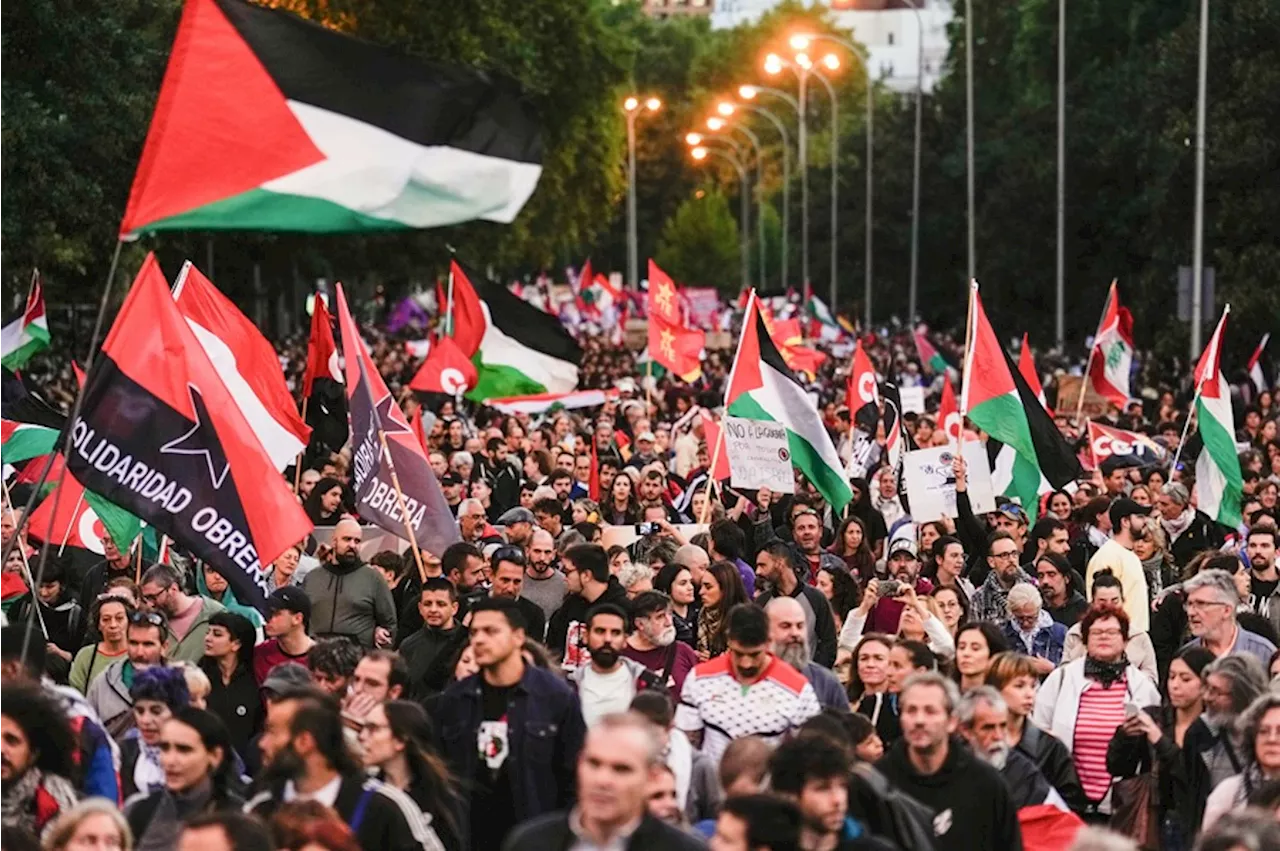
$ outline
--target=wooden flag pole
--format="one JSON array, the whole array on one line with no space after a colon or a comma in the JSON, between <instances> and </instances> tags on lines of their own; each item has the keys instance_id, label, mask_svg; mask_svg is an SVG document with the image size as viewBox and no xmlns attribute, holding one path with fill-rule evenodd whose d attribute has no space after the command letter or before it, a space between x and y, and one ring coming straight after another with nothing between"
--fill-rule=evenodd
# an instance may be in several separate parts
<instances>
[{"instance_id":1,"label":"wooden flag pole","mask_svg":"<svg viewBox=\"0 0 1280 851\"><path fill-rule=\"evenodd\" d=\"M142 553L143 545L141 532L136 540L135 563L135 584L141 586L142 564Z\"/></svg>"},{"instance_id":2,"label":"wooden flag pole","mask_svg":"<svg viewBox=\"0 0 1280 851\"><path fill-rule=\"evenodd\" d=\"M646 397L645 418L648 419L650 415L649 409L651 405L653 378L652 372L653 358L653 354L646 345L646 351L648 355L648 359L646 363Z\"/></svg>"},{"instance_id":3,"label":"wooden flag pole","mask_svg":"<svg viewBox=\"0 0 1280 851\"><path fill-rule=\"evenodd\" d=\"M38 587L34 580L25 548L19 542L18 547L26 580L32 597L32 605L36 612L41 631L46 641L50 639L40 606L38 592ZM4 511L12 515L13 509L11 495L7 483L0 479L0 484L3 484L4 500Z\"/></svg>"},{"instance_id":4,"label":"wooden flag pole","mask_svg":"<svg viewBox=\"0 0 1280 851\"><path fill-rule=\"evenodd\" d=\"M295 468L294 491L296 495L300 493L300 483L301 463L305 450L305 446L297 455L295 461ZM301 419L305 425L307 413L309 397L302 398L301 413Z\"/></svg>"},{"instance_id":5,"label":"wooden flag pole","mask_svg":"<svg viewBox=\"0 0 1280 851\"><path fill-rule=\"evenodd\" d=\"M79 515L81 507L84 503L86 491L82 488L75 507L72 514L72 522L68 523L58 549L58 556L62 555L69 539L75 518Z\"/></svg>"},{"instance_id":6,"label":"wooden flag pole","mask_svg":"<svg viewBox=\"0 0 1280 851\"><path fill-rule=\"evenodd\" d=\"M705 525L710 511L713 487L717 484L714 473L717 465L723 440L717 442L714 448L710 468L709 466L706 489L706 502L698 522Z\"/></svg>"},{"instance_id":7,"label":"wooden flag pole","mask_svg":"<svg viewBox=\"0 0 1280 851\"><path fill-rule=\"evenodd\" d=\"M378 433L383 453L387 459L388 467L397 499L397 503L415 559L421 579L424 585L426 580L425 565L416 538L415 532L409 521L406 503L398 478L384 431L378 427Z\"/></svg>"},{"instance_id":8,"label":"wooden flag pole","mask_svg":"<svg viewBox=\"0 0 1280 851\"><path fill-rule=\"evenodd\" d=\"M962 367L964 371L960 397L958 407L960 420L955 441L955 454L960 457L963 440L964 424L967 413L967 396L965 383L970 379L969 372L969 357L973 334L974 307L978 289L978 283L975 279L971 279L967 313L964 349L962 355Z\"/></svg>"}]
</instances>

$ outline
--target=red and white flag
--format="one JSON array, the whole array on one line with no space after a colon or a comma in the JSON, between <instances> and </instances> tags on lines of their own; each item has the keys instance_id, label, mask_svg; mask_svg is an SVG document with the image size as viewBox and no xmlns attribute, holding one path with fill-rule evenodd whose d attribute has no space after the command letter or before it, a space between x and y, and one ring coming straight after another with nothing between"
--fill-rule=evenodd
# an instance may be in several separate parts
<instances>
[{"instance_id":1,"label":"red and white flag","mask_svg":"<svg viewBox=\"0 0 1280 851\"><path fill-rule=\"evenodd\" d=\"M943 430L949 442L954 443L960 439L963 426L963 422L958 409L956 398L949 376L944 376L944 382L937 417L937 427Z\"/></svg>"},{"instance_id":2,"label":"red and white flag","mask_svg":"<svg viewBox=\"0 0 1280 851\"><path fill-rule=\"evenodd\" d=\"M855 422L857 412L867 405L875 406L879 403L876 372L868 356L864 350L860 339L855 345L847 387L847 401L851 422Z\"/></svg>"},{"instance_id":3,"label":"red and white flag","mask_svg":"<svg viewBox=\"0 0 1280 851\"><path fill-rule=\"evenodd\" d=\"M1112 281L1105 310L1095 340L1090 367L1089 378L1096 392L1120 408L1130 399L1130 378L1134 350L1133 335L1133 319L1129 311L1120 304L1116 282Z\"/></svg>"},{"instance_id":4,"label":"red and white flag","mask_svg":"<svg viewBox=\"0 0 1280 851\"><path fill-rule=\"evenodd\" d=\"M1266 380L1261 363L1263 354L1269 341L1270 333L1266 332L1263 336L1259 344L1248 362L1248 373L1257 391L1261 393L1267 389Z\"/></svg>"},{"instance_id":5,"label":"red and white flag","mask_svg":"<svg viewBox=\"0 0 1280 851\"><path fill-rule=\"evenodd\" d=\"M467 358L451 337L443 336L436 339L430 349L427 356L410 383L411 388L418 391L442 393L452 396L458 396L475 386L478 379L478 373L472 361Z\"/></svg>"}]
</instances>

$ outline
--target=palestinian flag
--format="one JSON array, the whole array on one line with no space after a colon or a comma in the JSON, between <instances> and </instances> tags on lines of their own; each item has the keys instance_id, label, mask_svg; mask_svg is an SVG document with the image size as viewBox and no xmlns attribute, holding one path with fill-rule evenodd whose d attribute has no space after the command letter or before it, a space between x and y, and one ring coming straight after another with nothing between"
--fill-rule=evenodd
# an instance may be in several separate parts
<instances>
[{"instance_id":1,"label":"palestinian flag","mask_svg":"<svg viewBox=\"0 0 1280 851\"><path fill-rule=\"evenodd\" d=\"M924 368L934 373L939 373L945 371L948 365L946 361L927 338L928 328L923 324L914 329L913 336L919 358Z\"/></svg>"},{"instance_id":2,"label":"palestinian flag","mask_svg":"<svg viewBox=\"0 0 1280 851\"><path fill-rule=\"evenodd\" d=\"M1226 320L1231 308L1228 304L1194 372L1198 430L1204 445L1196 462L1196 480L1199 510L1220 524L1233 528L1241 524L1241 503L1243 480L1234 438L1234 420L1230 388L1221 370L1221 357Z\"/></svg>"},{"instance_id":3,"label":"palestinian flag","mask_svg":"<svg viewBox=\"0 0 1280 851\"><path fill-rule=\"evenodd\" d=\"M478 374L477 381L466 397L475 401L554 393L567 393L577 389L582 350L556 318L527 303L501 286L492 283L480 276L466 274L460 264L453 269L454 341L472 359Z\"/></svg>"},{"instance_id":4,"label":"palestinian flag","mask_svg":"<svg viewBox=\"0 0 1280 851\"><path fill-rule=\"evenodd\" d=\"M58 430L35 424L19 422L3 418L0 422L0 456L7 465L49 454L55 450L59 434Z\"/></svg>"},{"instance_id":5,"label":"palestinian flag","mask_svg":"<svg viewBox=\"0 0 1280 851\"><path fill-rule=\"evenodd\" d=\"M1006 475L1001 475L1003 465L998 465L994 478L998 490L1017 499L1029 514L1035 514L1042 478L1055 488L1061 488L1082 474L1079 462L1030 386L1001 346L986 316L975 284L971 292L969 346L966 357L959 413L1014 453Z\"/></svg>"},{"instance_id":6,"label":"palestinian flag","mask_svg":"<svg viewBox=\"0 0 1280 851\"><path fill-rule=\"evenodd\" d=\"M504 413L513 414L519 413L538 414L554 409L571 410L599 406L618 398L618 390L592 389L560 394L541 394L488 400L486 404Z\"/></svg>"},{"instance_id":7,"label":"palestinian flag","mask_svg":"<svg viewBox=\"0 0 1280 851\"><path fill-rule=\"evenodd\" d=\"M34 510L28 524L29 535L36 540L45 541L61 550L69 546L102 556L104 552L102 542L108 534L121 552L127 552L141 530L141 522L137 517L102 497L85 489L73 475L68 474L63 477L60 484L50 492Z\"/></svg>"},{"instance_id":8,"label":"palestinian flag","mask_svg":"<svg viewBox=\"0 0 1280 851\"><path fill-rule=\"evenodd\" d=\"M0 332L0 363L12 370L21 369L34 354L48 347L50 339L40 276L37 270L33 276L23 315L4 325Z\"/></svg>"},{"instance_id":9,"label":"palestinian flag","mask_svg":"<svg viewBox=\"0 0 1280 851\"><path fill-rule=\"evenodd\" d=\"M1270 333L1266 332L1263 336L1259 344L1252 355L1247 365L1248 374L1259 395L1267 390L1267 384L1262 364L1263 354L1269 341Z\"/></svg>"},{"instance_id":10,"label":"palestinian flag","mask_svg":"<svg viewBox=\"0 0 1280 851\"><path fill-rule=\"evenodd\" d=\"M835 342L841 340L845 334L844 329L839 325L826 304L819 298L811 294L809 298L804 305L804 310L810 319L809 337L826 342Z\"/></svg>"},{"instance_id":11,"label":"palestinian flag","mask_svg":"<svg viewBox=\"0 0 1280 851\"><path fill-rule=\"evenodd\" d=\"M1019 353L1018 370L1032 390L1041 404L1048 410L1045 394L1036 368L1033 354L1030 347L1028 334L1024 332L1021 348Z\"/></svg>"},{"instance_id":12,"label":"palestinian flag","mask_svg":"<svg viewBox=\"0 0 1280 851\"><path fill-rule=\"evenodd\" d=\"M73 442L66 469L87 488L154 526L226 577L239 600L260 610L266 605L265 566L311 531L312 526L177 307L153 254L148 255L85 382L82 414L69 425Z\"/></svg>"},{"instance_id":13,"label":"palestinian flag","mask_svg":"<svg viewBox=\"0 0 1280 851\"><path fill-rule=\"evenodd\" d=\"M478 219L510 223L531 195L541 172L542 148L538 126L528 105L513 87L473 70L414 59L351 37L283 11L236 0L187 0L121 227L121 235L173 229L344 232L435 227Z\"/></svg>"},{"instance_id":14,"label":"palestinian flag","mask_svg":"<svg viewBox=\"0 0 1280 851\"><path fill-rule=\"evenodd\" d=\"M1117 283L1113 281L1110 288L1102 320L1096 335L1090 362L1089 379L1096 392L1118 407L1123 407L1130 397L1130 377L1134 350L1133 335L1133 319L1128 309L1121 306L1118 297Z\"/></svg>"},{"instance_id":15,"label":"palestinian flag","mask_svg":"<svg viewBox=\"0 0 1280 851\"><path fill-rule=\"evenodd\" d=\"M817 409L800 381L787 366L767 330L753 290L749 301L737 354L728 381L725 399L727 412L733 416L779 423L786 426L793 465L806 476L835 512L839 512L851 501L852 495L843 466Z\"/></svg>"}]
</instances>

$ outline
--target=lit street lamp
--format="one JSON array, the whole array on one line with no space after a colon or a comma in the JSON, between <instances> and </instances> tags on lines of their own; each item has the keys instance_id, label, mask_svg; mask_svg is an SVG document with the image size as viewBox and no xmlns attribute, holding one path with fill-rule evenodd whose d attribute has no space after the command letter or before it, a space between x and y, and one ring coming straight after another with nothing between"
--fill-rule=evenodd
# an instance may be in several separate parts
<instances>
[{"instance_id":1,"label":"lit street lamp","mask_svg":"<svg viewBox=\"0 0 1280 851\"><path fill-rule=\"evenodd\" d=\"M633 94L624 100L623 107L626 118L628 149L628 193L627 216L628 276L628 283L633 290L638 288L638 244L636 218L636 148L635 121L641 110L641 99ZM656 97L648 97L642 105L649 112L655 112L661 108L661 101Z\"/></svg>"},{"instance_id":2,"label":"lit street lamp","mask_svg":"<svg viewBox=\"0 0 1280 851\"><path fill-rule=\"evenodd\" d=\"M750 110L763 116L773 124L780 134L783 145L783 190L782 233L780 267L780 283L779 292L785 292L789 277L789 242L790 238L789 219L789 191L791 179L791 160L789 136L784 123L777 114L752 102L758 95L765 94L773 96L785 101L799 115L798 102L787 92L774 88L749 85L743 85L738 88L738 93L745 103L737 104L741 108Z\"/></svg>"},{"instance_id":3,"label":"lit street lamp","mask_svg":"<svg viewBox=\"0 0 1280 851\"><path fill-rule=\"evenodd\" d=\"M740 181L740 242L742 289L749 289L748 206L748 178L745 166L734 154L721 150L700 145L690 150L694 161L705 162L708 156L716 156L730 163L737 171Z\"/></svg>"}]
</instances>

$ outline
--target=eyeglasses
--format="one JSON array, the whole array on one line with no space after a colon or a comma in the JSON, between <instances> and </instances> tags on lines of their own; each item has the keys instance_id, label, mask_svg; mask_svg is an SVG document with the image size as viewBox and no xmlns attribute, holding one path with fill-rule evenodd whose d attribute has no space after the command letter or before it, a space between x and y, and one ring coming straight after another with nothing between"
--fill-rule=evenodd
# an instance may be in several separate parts
<instances>
[{"instance_id":1,"label":"eyeglasses","mask_svg":"<svg viewBox=\"0 0 1280 851\"><path fill-rule=\"evenodd\" d=\"M1213 606L1224 606L1231 607L1230 603L1219 601L1195 600L1188 600L1184 603L1186 608L1192 610L1200 611Z\"/></svg>"},{"instance_id":2,"label":"eyeglasses","mask_svg":"<svg viewBox=\"0 0 1280 851\"><path fill-rule=\"evenodd\" d=\"M170 585L153 594L142 593L142 600L151 605L157 604L160 598L170 590L174 586Z\"/></svg>"},{"instance_id":3,"label":"eyeglasses","mask_svg":"<svg viewBox=\"0 0 1280 851\"><path fill-rule=\"evenodd\" d=\"M1096 638L1117 638L1122 636L1122 632L1119 628L1101 629L1090 629L1089 637Z\"/></svg>"},{"instance_id":4,"label":"eyeglasses","mask_svg":"<svg viewBox=\"0 0 1280 851\"><path fill-rule=\"evenodd\" d=\"M1017 550L998 553L991 553L990 557L994 559L1001 560L1016 558L1018 554Z\"/></svg>"},{"instance_id":5,"label":"eyeglasses","mask_svg":"<svg viewBox=\"0 0 1280 851\"><path fill-rule=\"evenodd\" d=\"M155 612L134 611L129 614L129 622L132 624L144 624L164 628L166 624L165 618L162 614Z\"/></svg>"}]
</instances>

